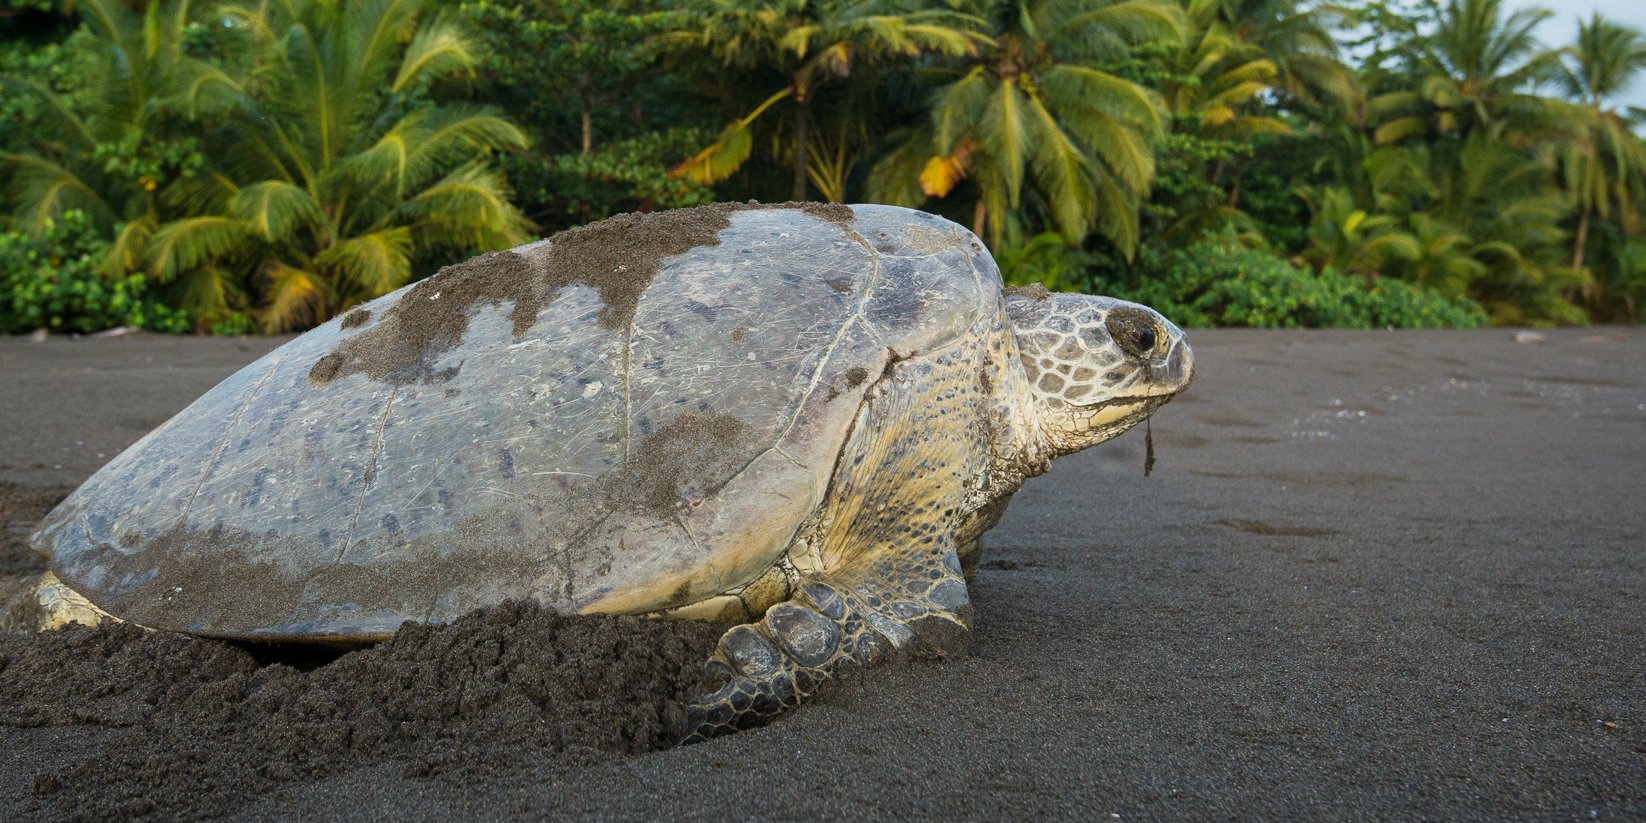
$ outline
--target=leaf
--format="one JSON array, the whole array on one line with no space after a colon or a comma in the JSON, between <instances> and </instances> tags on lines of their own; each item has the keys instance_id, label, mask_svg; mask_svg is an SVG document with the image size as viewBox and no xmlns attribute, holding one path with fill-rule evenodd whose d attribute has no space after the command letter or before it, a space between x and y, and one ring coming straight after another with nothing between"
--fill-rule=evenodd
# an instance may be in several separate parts
<instances>
[{"instance_id":1,"label":"leaf","mask_svg":"<svg viewBox=\"0 0 1646 823\"><path fill-rule=\"evenodd\" d=\"M1200 119L1203 126L1213 127L1227 124L1235 120L1237 115L1232 107L1221 105L1206 107L1201 113Z\"/></svg>"},{"instance_id":2,"label":"leaf","mask_svg":"<svg viewBox=\"0 0 1646 823\"><path fill-rule=\"evenodd\" d=\"M115 212L96 189L86 183L73 171L49 159L35 155L15 154L0 154L0 166L9 168L13 176L11 186L17 205L16 219L27 232L39 236L50 227L51 221L58 219L70 209L83 209L105 224L117 218Z\"/></svg>"},{"instance_id":3,"label":"leaf","mask_svg":"<svg viewBox=\"0 0 1646 823\"><path fill-rule=\"evenodd\" d=\"M372 186L390 183L397 196L409 188L422 185L441 163L457 157L467 158L484 151L526 148L527 136L516 126L486 107L448 106L438 110L420 110L403 116L369 148L342 159L338 167L358 180Z\"/></svg>"},{"instance_id":4,"label":"leaf","mask_svg":"<svg viewBox=\"0 0 1646 823\"><path fill-rule=\"evenodd\" d=\"M928 196L941 198L946 196L960 180L964 179L970 157L976 146L974 141L969 139L961 141L951 154L935 156L928 161L920 176L921 191Z\"/></svg>"},{"instance_id":5,"label":"leaf","mask_svg":"<svg viewBox=\"0 0 1646 823\"><path fill-rule=\"evenodd\" d=\"M1375 129L1373 133L1373 140L1377 145L1382 146L1399 143L1411 138L1423 136L1427 131L1427 120L1420 116L1407 116L1395 119L1383 124Z\"/></svg>"},{"instance_id":6,"label":"leaf","mask_svg":"<svg viewBox=\"0 0 1646 823\"><path fill-rule=\"evenodd\" d=\"M313 325L324 319L328 291L324 279L309 271L289 266L279 261L271 261L265 268L264 273L269 285L265 304L260 314L264 331L268 333L285 332Z\"/></svg>"},{"instance_id":7,"label":"leaf","mask_svg":"<svg viewBox=\"0 0 1646 823\"><path fill-rule=\"evenodd\" d=\"M384 225L407 225L413 243L420 250L457 247L484 250L512 247L525 241L531 225L509 200L510 192L501 175L476 161L454 170L401 205L384 220Z\"/></svg>"},{"instance_id":8,"label":"leaf","mask_svg":"<svg viewBox=\"0 0 1646 823\"><path fill-rule=\"evenodd\" d=\"M244 296L235 279L228 271L216 266L200 266L182 275L177 288L179 305L198 323L205 324L224 318L232 312L231 305L242 302Z\"/></svg>"},{"instance_id":9,"label":"leaf","mask_svg":"<svg viewBox=\"0 0 1646 823\"><path fill-rule=\"evenodd\" d=\"M264 240L271 241L286 239L291 231L298 226L319 227L325 220L323 210L308 191L286 182L270 180L252 184L241 189L231 198L229 208L233 215L246 222L253 231Z\"/></svg>"},{"instance_id":10,"label":"leaf","mask_svg":"<svg viewBox=\"0 0 1646 823\"><path fill-rule=\"evenodd\" d=\"M399 226L341 240L316 257L316 267L333 269L331 280L345 286L343 293L352 300L368 300L390 292L409 281L412 270L410 256L413 246L410 228Z\"/></svg>"},{"instance_id":11,"label":"leaf","mask_svg":"<svg viewBox=\"0 0 1646 823\"><path fill-rule=\"evenodd\" d=\"M1352 236L1366 219L1368 216L1366 212L1361 210L1354 210L1343 223L1343 230L1345 234Z\"/></svg>"},{"instance_id":12,"label":"leaf","mask_svg":"<svg viewBox=\"0 0 1646 823\"><path fill-rule=\"evenodd\" d=\"M476 43L458 32L454 27L440 22L426 25L414 36L405 53L390 90L399 94L414 85L422 85L435 78L473 69L477 61L475 55Z\"/></svg>"},{"instance_id":13,"label":"leaf","mask_svg":"<svg viewBox=\"0 0 1646 823\"><path fill-rule=\"evenodd\" d=\"M225 216L200 216L171 221L161 226L154 232L149 245L149 271L164 283L181 274L202 267L203 263L214 261L228 254L254 235L254 231L242 220Z\"/></svg>"},{"instance_id":14,"label":"leaf","mask_svg":"<svg viewBox=\"0 0 1646 823\"><path fill-rule=\"evenodd\" d=\"M148 257L147 247L157 227L157 218L152 214L147 214L125 224L116 236L99 268L99 273L111 277L142 270Z\"/></svg>"},{"instance_id":15,"label":"leaf","mask_svg":"<svg viewBox=\"0 0 1646 823\"><path fill-rule=\"evenodd\" d=\"M910 207L920 206L925 197L920 179L920 173L933 141L930 131L923 127L916 127L871 167L864 191L867 201Z\"/></svg>"},{"instance_id":16,"label":"leaf","mask_svg":"<svg viewBox=\"0 0 1646 823\"><path fill-rule=\"evenodd\" d=\"M985 115L978 123L978 137L982 146L997 167L1005 184L1008 204L1015 209L1020 201L1024 170L1029 150L1025 143L1022 91L1014 79L1002 78L997 85Z\"/></svg>"},{"instance_id":17,"label":"leaf","mask_svg":"<svg viewBox=\"0 0 1646 823\"><path fill-rule=\"evenodd\" d=\"M713 144L669 170L670 178L684 177L704 186L727 178L737 170L750 155L752 147L750 125L775 103L793 95L793 88L786 88L769 97L748 114L725 127Z\"/></svg>"},{"instance_id":18,"label":"leaf","mask_svg":"<svg viewBox=\"0 0 1646 823\"><path fill-rule=\"evenodd\" d=\"M1095 222L1113 227L1117 224L1102 222L1105 215L1096 214L1100 197L1094 185L1096 170L1094 164L1056 120L1051 111L1037 102L1029 108L1031 138L1037 149L1031 164L1037 183L1047 196L1047 202L1058 230L1070 244L1079 244ZM1129 256L1135 245L1135 237L1126 240L1127 233L1122 226L1119 235L1107 235ZM1113 185L1113 179L1103 174L1103 183Z\"/></svg>"}]
</instances>

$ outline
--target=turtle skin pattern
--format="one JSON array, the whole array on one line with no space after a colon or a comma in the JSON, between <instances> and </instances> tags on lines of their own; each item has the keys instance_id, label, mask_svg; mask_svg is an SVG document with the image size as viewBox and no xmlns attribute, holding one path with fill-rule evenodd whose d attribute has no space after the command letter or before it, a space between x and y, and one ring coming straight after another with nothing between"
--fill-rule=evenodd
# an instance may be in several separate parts
<instances>
[{"instance_id":1,"label":"turtle skin pattern","mask_svg":"<svg viewBox=\"0 0 1646 823\"><path fill-rule=\"evenodd\" d=\"M760 621L735 627L725 634L706 668L698 700L687 708L685 743L701 742L726 733L760 726L815 694L822 684L850 666L872 666L900 652L927 658L963 654L969 645L970 602L955 554L951 552L931 570L938 573L924 594L907 591L919 581L906 581L903 597L890 603L869 586L844 589L819 581L804 582L797 597L772 607Z\"/></svg>"},{"instance_id":2,"label":"turtle skin pattern","mask_svg":"<svg viewBox=\"0 0 1646 823\"><path fill-rule=\"evenodd\" d=\"M761 619L729 629L708 663L696 698L687 708L684 742L693 742L760 725L816 693L823 683L848 668L872 665L894 655L943 656L965 653L972 610L958 550L994 522L967 516L966 501L984 475L990 452L986 420L993 398L978 376L987 362L1013 353L1004 326L980 340L964 341L934 355L895 363L872 389L839 462L814 539L799 541L789 556L803 576L790 599L770 607Z\"/></svg>"}]
</instances>

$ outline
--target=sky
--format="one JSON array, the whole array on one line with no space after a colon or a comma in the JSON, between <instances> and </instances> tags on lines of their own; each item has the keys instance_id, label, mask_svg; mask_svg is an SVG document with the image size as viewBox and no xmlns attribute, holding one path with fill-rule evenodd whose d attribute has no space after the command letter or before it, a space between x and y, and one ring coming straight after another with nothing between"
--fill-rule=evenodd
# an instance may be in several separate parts
<instances>
[{"instance_id":1,"label":"sky","mask_svg":"<svg viewBox=\"0 0 1646 823\"><path fill-rule=\"evenodd\" d=\"M1646 33L1646 0L1541 0L1505 0L1505 12L1531 6L1538 6L1555 11L1555 15L1544 22L1537 31L1537 36L1549 47L1560 47L1568 45L1575 40L1579 19L1587 20L1595 10L1611 22L1627 24ZM1615 105L1632 105L1646 109L1646 77L1641 77L1619 99L1612 101Z\"/></svg>"}]
</instances>

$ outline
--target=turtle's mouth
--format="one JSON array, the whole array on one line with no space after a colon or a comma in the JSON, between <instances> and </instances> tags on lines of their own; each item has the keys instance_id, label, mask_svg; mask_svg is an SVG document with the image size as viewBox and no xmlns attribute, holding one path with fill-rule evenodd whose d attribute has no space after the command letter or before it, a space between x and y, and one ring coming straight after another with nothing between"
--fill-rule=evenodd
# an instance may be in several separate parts
<instances>
[{"instance_id":1,"label":"turtle's mouth","mask_svg":"<svg viewBox=\"0 0 1646 823\"><path fill-rule=\"evenodd\" d=\"M1133 395L1110 398L1094 404L1072 406L1075 413L1094 414L1112 408L1143 405L1152 403L1153 407L1157 407L1171 398L1172 394L1157 394L1153 395Z\"/></svg>"},{"instance_id":2,"label":"turtle's mouth","mask_svg":"<svg viewBox=\"0 0 1646 823\"><path fill-rule=\"evenodd\" d=\"M1073 412L1077 417L1084 418L1091 428L1119 427L1123 430L1143 420L1174 397L1176 392L1152 395L1137 395L1113 398L1093 405L1076 407Z\"/></svg>"}]
</instances>

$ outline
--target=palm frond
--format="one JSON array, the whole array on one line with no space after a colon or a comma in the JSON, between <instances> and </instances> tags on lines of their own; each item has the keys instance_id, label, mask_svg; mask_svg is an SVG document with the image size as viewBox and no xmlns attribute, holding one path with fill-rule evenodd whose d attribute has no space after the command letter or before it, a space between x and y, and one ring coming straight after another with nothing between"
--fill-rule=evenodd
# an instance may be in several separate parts
<instances>
[{"instance_id":1,"label":"palm frond","mask_svg":"<svg viewBox=\"0 0 1646 823\"><path fill-rule=\"evenodd\" d=\"M971 155L977 148L976 142L969 140L962 140L948 155L935 155L928 160L919 177L920 189L927 196L941 198L946 196L966 175Z\"/></svg>"},{"instance_id":2,"label":"palm frond","mask_svg":"<svg viewBox=\"0 0 1646 823\"><path fill-rule=\"evenodd\" d=\"M152 214L146 214L125 224L116 234L107 254L97 270L105 276L114 277L143 270L149 257L148 245L158 225L157 218Z\"/></svg>"},{"instance_id":3,"label":"palm frond","mask_svg":"<svg viewBox=\"0 0 1646 823\"><path fill-rule=\"evenodd\" d=\"M1073 29L1093 28L1126 43L1139 43L1151 41L1179 42L1188 28L1188 21L1179 5L1168 0L1119 0L1076 15L1066 23Z\"/></svg>"},{"instance_id":4,"label":"palm frond","mask_svg":"<svg viewBox=\"0 0 1646 823\"><path fill-rule=\"evenodd\" d=\"M180 274L204 268L203 264L216 260L234 251L243 243L254 236L255 232L246 222L234 217L212 215L178 219L160 226L155 230L148 244L148 267L151 275L161 282L171 281Z\"/></svg>"},{"instance_id":5,"label":"palm frond","mask_svg":"<svg viewBox=\"0 0 1646 823\"><path fill-rule=\"evenodd\" d=\"M363 78L381 78L393 63L395 54L417 36L417 25L424 6L419 0L352 0L342 6L342 22L340 27L348 39L352 66ZM437 20L436 25L444 26L449 25L443 20Z\"/></svg>"},{"instance_id":6,"label":"palm frond","mask_svg":"<svg viewBox=\"0 0 1646 823\"><path fill-rule=\"evenodd\" d=\"M668 171L671 177L684 177L705 185L724 179L740 168L750 155L753 143L750 127L771 106L793 94L793 88L786 88L769 97L748 114L725 127L714 143Z\"/></svg>"},{"instance_id":7,"label":"palm frond","mask_svg":"<svg viewBox=\"0 0 1646 823\"><path fill-rule=\"evenodd\" d=\"M200 266L183 273L175 287L178 303L199 325L206 326L231 314L235 306L245 304L245 296L234 275L227 270L214 266Z\"/></svg>"},{"instance_id":8,"label":"palm frond","mask_svg":"<svg viewBox=\"0 0 1646 823\"><path fill-rule=\"evenodd\" d=\"M1055 96L1059 108L1101 112L1106 119L1118 118L1151 134L1159 133L1162 128L1162 101L1154 91L1113 74L1093 68L1064 64L1048 68L1043 74L1042 81L1048 93Z\"/></svg>"},{"instance_id":9,"label":"palm frond","mask_svg":"<svg viewBox=\"0 0 1646 823\"><path fill-rule=\"evenodd\" d=\"M1092 225L1096 199L1092 184L1093 168L1090 160L1068 135L1052 113L1042 105L1030 100L1026 125L1032 130L1031 140L1036 149L1031 158L1031 167L1038 185L1047 195L1047 206L1060 234L1070 243L1077 243L1084 238ZM1133 249L1124 245L1121 241L1123 253L1130 254Z\"/></svg>"},{"instance_id":10,"label":"palm frond","mask_svg":"<svg viewBox=\"0 0 1646 823\"><path fill-rule=\"evenodd\" d=\"M1024 121L1025 98L1019 85L1012 79L997 80L984 116L977 124L977 138L984 151L992 157L1000 172L1008 204L1015 209L1020 202L1025 166L1031 150L1026 143L1027 125Z\"/></svg>"},{"instance_id":11,"label":"palm frond","mask_svg":"<svg viewBox=\"0 0 1646 823\"><path fill-rule=\"evenodd\" d=\"M1429 121L1425 118L1417 116L1407 116L1390 120L1377 127L1373 132L1373 141L1380 146L1384 146L1399 143L1408 139L1421 136L1427 133L1429 126Z\"/></svg>"},{"instance_id":12,"label":"palm frond","mask_svg":"<svg viewBox=\"0 0 1646 823\"><path fill-rule=\"evenodd\" d=\"M57 134L75 137L81 147L89 150L97 144L98 139L84 119L74 112L59 95L47 87L32 79L11 77L0 77L0 90L4 90L8 95L32 95L44 102L53 115L65 128Z\"/></svg>"},{"instance_id":13,"label":"palm frond","mask_svg":"<svg viewBox=\"0 0 1646 823\"><path fill-rule=\"evenodd\" d=\"M394 290L409 281L412 269L410 256L414 247L410 229L405 226L397 226L341 240L315 258L315 265L334 272L330 280L339 284L341 295L354 302L372 299Z\"/></svg>"},{"instance_id":14,"label":"palm frond","mask_svg":"<svg viewBox=\"0 0 1646 823\"><path fill-rule=\"evenodd\" d=\"M298 227L315 227L325 221L324 209L307 190L282 181L268 179L239 189L230 200L229 212L265 241L285 240Z\"/></svg>"},{"instance_id":15,"label":"palm frond","mask_svg":"<svg viewBox=\"0 0 1646 823\"><path fill-rule=\"evenodd\" d=\"M986 73L982 67L974 67L958 80L948 85L938 93L933 103L934 140L939 151L948 152L963 139L975 135L978 119L989 105L992 86Z\"/></svg>"},{"instance_id":16,"label":"palm frond","mask_svg":"<svg viewBox=\"0 0 1646 823\"><path fill-rule=\"evenodd\" d=\"M75 172L52 160L37 155L6 153L0 155L0 168L9 168L11 179L9 189L16 204L15 221L28 233L41 235L69 209L82 209L106 226L119 218L118 214L95 188L89 185Z\"/></svg>"},{"instance_id":17,"label":"palm frond","mask_svg":"<svg viewBox=\"0 0 1646 823\"><path fill-rule=\"evenodd\" d=\"M324 278L312 272L275 261L265 267L264 275L268 283L263 308L258 314L265 333L278 333L308 327L325 319L330 291Z\"/></svg>"},{"instance_id":18,"label":"palm frond","mask_svg":"<svg viewBox=\"0 0 1646 823\"><path fill-rule=\"evenodd\" d=\"M248 104L249 96L244 86L237 80L221 69L204 63L191 63L177 80L178 90L166 102L177 107L192 117L222 113L235 106Z\"/></svg>"},{"instance_id":19,"label":"palm frond","mask_svg":"<svg viewBox=\"0 0 1646 823\"><path fill-rule=\"evenodd\" d=\"M872 166L867 178L864 193L869 201L909 207L919 206L926 198L921 179L924 164L931 155L935 139L930 129L922 127L911 130L907 135L893 143L893 148Z\"/></svg>"},{"instance_id":20,"label":"palm frond","mask_svg":"<svg viewBox=\"0 0 1646 823\"><path fill-rule=\"evenodd\" d=\"M411 236L419 249L444 247L483 250L512 247L526 241L530 225L509 200L510 193L500 174L477 162L458 168L402 204L390 218L396 224L418 226Z\"/></svg>"},{"instance_id":21,"label":"palm frond","mask_svg":"<svg viewBox=\"0 0 1646 823\"><path fill-rule=\"evenodd\" d=\"M453 26L438 21L421 28L408 45L391 87L392 91L399 93L415 86L420 86L435 78L473 69L477 61L475 51L478 44L463 35Z\"/></svg>"}]
</instances>

